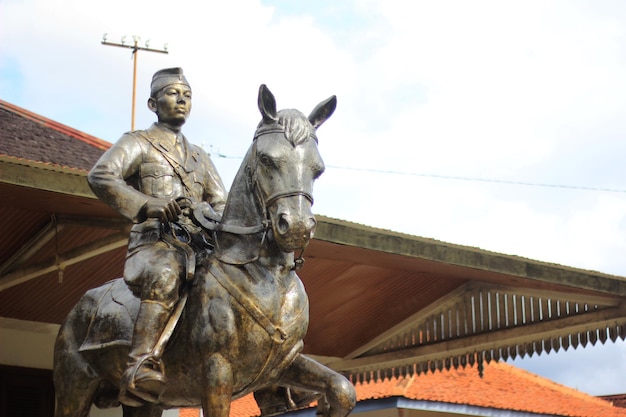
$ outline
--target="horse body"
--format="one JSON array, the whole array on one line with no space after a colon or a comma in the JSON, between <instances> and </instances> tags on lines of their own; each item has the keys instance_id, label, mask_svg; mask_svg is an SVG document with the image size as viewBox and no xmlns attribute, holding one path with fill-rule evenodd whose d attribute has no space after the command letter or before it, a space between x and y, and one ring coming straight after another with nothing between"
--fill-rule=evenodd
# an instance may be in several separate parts
<instances>
[{"instance_id":1,"label":"horse body","mask_svg":"<svg viewBox=\"0 0 626 417\"><path fill-rule=\"evenodd\" d=\"M321 393L329 406L325 413L329 417L343 417L353 408L355 400L354 388L343 376L302 355L303 340L308 326L308 299L302 283L296 273L294 251L303 250L313 234L315 219L311 212L313 182L324 168L318 153L314 131L334 110L334 97L320 104L308 118L295 111L276 112L274 98L263 85L259 94L259 108L263 117L251 146L233 183L222 221L223 229L215 234L215 252L199 256L195 277L188 294L187 303L172 339L163 353L162 362L166 371L167 388L156 404L124 408L124 417L157 417L164 409L202 405L205 416L228 417L231 400L249 393L281 386ZM127 336L86 349L84 345L90 327L107 329L111 334L126 335L124 316L132 320L140 300L132 296L122 279L118 279L99 288L88 291L72 310L61 327L55 348L54 376L57 399L56 417L86 417L92 402L101 407L119 406L120 380L126 366L130 340ZM96 316L103 303L107 316L105 320ZM105 303L114 290L117 298Z\"/></svg>"}]
</instances>

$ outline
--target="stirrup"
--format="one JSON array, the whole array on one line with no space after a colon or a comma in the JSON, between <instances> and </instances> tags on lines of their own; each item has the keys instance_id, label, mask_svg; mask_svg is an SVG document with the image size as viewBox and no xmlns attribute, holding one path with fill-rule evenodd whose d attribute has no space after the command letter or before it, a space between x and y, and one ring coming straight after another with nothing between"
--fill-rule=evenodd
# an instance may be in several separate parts
<instances>
[{"instance_id":1,"label":"stirrup","mask_svg":"<svg viewBox=\"0 0 626 417\"><path fill-rule=\"evenodd\" d=\"M121 389L119 395L120 402L133 407L142 406L145 402L156 403L166 387L165 382L165 371L162 362L155 359L151 352L140 357L133 366L127 369L122 376L121 385ZM142 380L140 371L142 367L146 368L146 373L154 375ZM139 372L140 379L136 380Z\"/></svg>"}]
</instances>

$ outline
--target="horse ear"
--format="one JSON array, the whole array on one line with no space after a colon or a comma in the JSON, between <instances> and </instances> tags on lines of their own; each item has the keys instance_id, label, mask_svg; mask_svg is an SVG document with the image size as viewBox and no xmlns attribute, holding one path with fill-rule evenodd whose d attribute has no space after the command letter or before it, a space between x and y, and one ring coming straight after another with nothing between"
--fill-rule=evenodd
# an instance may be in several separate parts
<instances>
[{"instance_id":1,"label":"horse ear","mask_svg":"<svg viewBox=\"0 0 626 417\"><path fill-rule=\"evenodd\" d=\"M258 102L258 107L262 115L265 122L270 123L277 121L276 110L276 102L274 96L264 83L259 87Z\"/></svg>"},{"instance_id":2,"label":"horse ear","mask_svg":"<svg viewBox=\"0 0 626 417\"><path fill-rule=\"evenodd\" d=\"M337 99L335 95L334 95L323 101L316 106L311 113L308 118L313 127L316 129L320 126L332 115L336 108L337 103Z\"/></svg>"}]
</instances>

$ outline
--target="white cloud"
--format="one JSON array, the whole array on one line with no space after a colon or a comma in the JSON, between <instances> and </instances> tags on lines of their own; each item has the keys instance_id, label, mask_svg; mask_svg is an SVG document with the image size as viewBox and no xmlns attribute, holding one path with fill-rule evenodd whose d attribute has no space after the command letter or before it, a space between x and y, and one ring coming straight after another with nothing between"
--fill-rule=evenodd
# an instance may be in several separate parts
<instances>
[{"instance_id":1,"label":"white cloud","mask_svg":"<svg viewBox=\"0 0 626 417\"><path fill-rule=\"evenodd\" d=\"M256 101L258 85L265 82L275 94L279 108L294 107L306 113L331 94L338 95L338 111L319 131L321 153L328 165L421 174L425 176L383 174L329 168L315 188L317 213L446 241L624 275L626 195L435 178L427 174L626 189L624 168L626 91L626 5L617 2L567 1L383 1L319 3L307 10L302 4L288 10L254 0L194 2L132 1L7 0L0 2L2 48L0 52L0 97L15 104L112 142L130 127L132 64L130 50L99 45L105 31L114 42L124 35L138 35L158 48L168 41L170 54L138 53L137 127L147 126L155 119L145 106L151 74L159 68L182 65L194 89L194 108L185 132L191 140L231 156L244 155L259 117ZM239 160L217 158L216 163L228 184L239 164Z\"/></svg>"}]
</instances>

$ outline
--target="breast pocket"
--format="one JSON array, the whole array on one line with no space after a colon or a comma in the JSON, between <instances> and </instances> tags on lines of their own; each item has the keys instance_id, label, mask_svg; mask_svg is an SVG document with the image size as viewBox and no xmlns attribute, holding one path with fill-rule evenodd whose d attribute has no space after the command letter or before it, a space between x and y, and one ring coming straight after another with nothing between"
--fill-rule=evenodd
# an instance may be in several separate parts
<instances>
[{"instance_id":1,"label":"breast pocket","mask_svg":"<svg viewBox=\"0 0 626 417\"><path fill-rule=\"evenodd\" d=\"M202 177L196 172L192 172L188 177L189 181L188 182L191 188L189 191L192 195L190 195L194 200L199 201L204 200L205 188Z\"/></svg>"},{"instance_id":2,"label":"breast pocket","mask_svg":"<svg viewBox=\"0 0 626 417\"><path fill-rule=\"evenodd\" d=\"M153 197L169 197L173 196L174 190L174 180L172 168L168 165L157 163L143 163L140 169L142 192Z\"/></svg>"}]
</instances>

